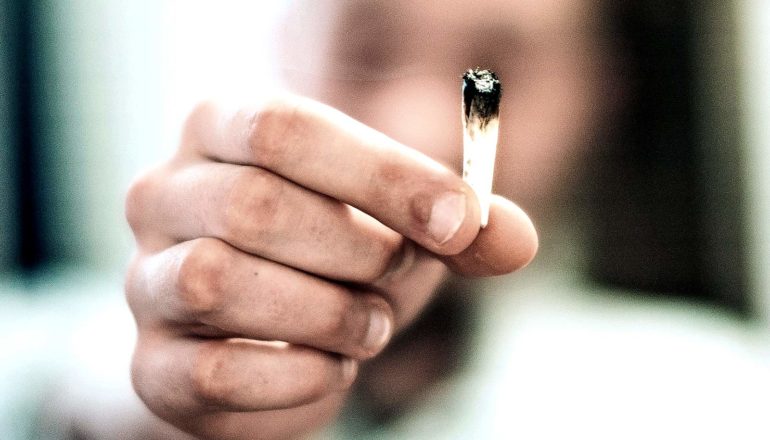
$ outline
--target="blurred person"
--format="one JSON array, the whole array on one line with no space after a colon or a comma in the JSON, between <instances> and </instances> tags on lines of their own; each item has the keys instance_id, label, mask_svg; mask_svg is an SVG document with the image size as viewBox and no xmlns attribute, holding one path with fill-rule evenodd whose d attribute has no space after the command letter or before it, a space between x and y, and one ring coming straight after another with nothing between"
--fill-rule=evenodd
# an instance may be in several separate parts
<instances>
[{"instance_id":1,"label":"blurred person","mask_svg":"<svg viewBox=\"0 0 770 440\"><path fill-rule=\"evenodd\" d=\"M202 103L188 116L176 156L139 177L130 189L125 208L137 241L137 251L126 276L126 294L139 329L132 370L134 388L147 406L158 416L180 430L205 439L287 438L311 434L336 418L357 375L362 375L367 398L393 410L425 389L452 362L440 349L443 337L412 330L400 339L400 349L377 358L390 340L415 322L420 317L450 273L474 277L502 275L526 266L534 256L539 243L533 224L516 202L543 224L559 221L555 195L563 191L612 100L599 3L587 0L551 1L492 1L476 8L460 2L296 2L287 18L280 61L294 92L238 108L215 102ZM497 71L504 86L495 191L488 227L479 229L479 206L473 193L458 176L461 158L459 75L475 65ZM137 424L156 427L155 438L184 436L165 424ZM467 303L433 319L456 321ZM461 329L448 326L444 338Z\"/></svg>"}]
</instances>

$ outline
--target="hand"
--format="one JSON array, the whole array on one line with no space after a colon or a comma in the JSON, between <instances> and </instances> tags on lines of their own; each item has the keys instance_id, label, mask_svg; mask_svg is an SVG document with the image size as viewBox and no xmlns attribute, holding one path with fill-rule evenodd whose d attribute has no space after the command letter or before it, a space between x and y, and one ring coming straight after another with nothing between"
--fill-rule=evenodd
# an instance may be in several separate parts
<instances>
[{"instance_id":1,"label":"hand","mask_svg":"<svg viewBox=\"0 0 770 440\"><path fill-rule=\"evenodd\" d=\"M211 439L282 438L309 432L333 418L356 375L358 362L378 354L392 334L419 314L446 273L446 266L463 275L482 276L507 273L529 263L537 248L537 238L528 216L509 201L496 196L491 209L489 226L479 232L479 205L471 190L451 170L320 103L289 95L267 102L258 108L232 112L209 103L200 105L188 118L177 154L168 162L136 179L129 192L125 209L139 247L127 273L126 294L139 328L131 376L137 393L154 413L185 431Z\"/></svg>"}]
</instances>

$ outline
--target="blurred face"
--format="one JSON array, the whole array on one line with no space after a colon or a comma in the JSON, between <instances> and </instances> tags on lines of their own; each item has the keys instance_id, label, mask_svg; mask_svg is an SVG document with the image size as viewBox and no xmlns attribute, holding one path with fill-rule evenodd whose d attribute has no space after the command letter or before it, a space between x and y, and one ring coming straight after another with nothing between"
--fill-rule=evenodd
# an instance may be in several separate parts
<instances>
[{"instance_id":1,"label":"blurred face","mask_svg":"<svg viewBox=\"0 0 770 440\"><path fill-rule=\"evenodd\" d=\"M478 66L496 71L502 80L501 131L494 191L512 198L530 211L547 212L548 200L577 166L602 105L597 9L591 0L490 0L475 4L465 1L387 1L299 2L289 23L288 55L283 64L298 91L327 103L404 143L460 170L462 153L460 78L465 69Z\"/></svg>"}]
</instances>

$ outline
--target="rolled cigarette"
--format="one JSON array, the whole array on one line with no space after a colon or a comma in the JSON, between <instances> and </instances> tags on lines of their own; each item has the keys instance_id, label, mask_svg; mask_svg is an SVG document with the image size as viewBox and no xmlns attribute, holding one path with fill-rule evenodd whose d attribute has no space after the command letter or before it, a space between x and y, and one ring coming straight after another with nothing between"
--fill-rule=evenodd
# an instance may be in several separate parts
<instances>
[{"instance_id":1,"label":"rolled cigarette","mask_svg":"<svg viewBox=\"0 0 770 440\"><path fill-rule=\"evenodd\" d=\"M464 155L463 178L475 192L479 201L481 209L481 227L485 227L488 221L499 129L499 106L501 94L501 84L495 73L489 70L468 69L463 76L462 93L463 97L462 112L462 119L464 131Z\"/></svg>"}]
</instances>

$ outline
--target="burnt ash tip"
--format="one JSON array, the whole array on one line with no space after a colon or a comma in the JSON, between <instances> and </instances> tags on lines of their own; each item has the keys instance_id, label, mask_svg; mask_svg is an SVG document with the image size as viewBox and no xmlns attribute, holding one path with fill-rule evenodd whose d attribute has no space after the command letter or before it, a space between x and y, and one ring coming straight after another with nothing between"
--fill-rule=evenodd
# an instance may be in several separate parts
<instances>
[{"instance_id":1,"label":"burnt ash tip","mask_svg":"<svg viewBox=\"0 0 770 440\"><path fill-rule=\"evenodd\" d=\"M493 71L486 69L481 69L477 68L468 70L463 74L464 85L467 87L472 87L475 92L485 94L496 95L499 97L501 89L499 80L497 76Z\"/></svg>"},{"instance_id":2,"label":"burnt ash tip","mask_svg":"<svg viewBox=\"0 0 770 440\"><path fill-rule=\"evenodd\" d=\"M463 76L463 97L464 111L466 119L470 119L472 112L476 114L484 126L491 119L498 116L499 112L499 106L502 90L500 81L495 73L492 70L476 68L467 70Z\"/></svg>"}]
</instances>

